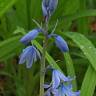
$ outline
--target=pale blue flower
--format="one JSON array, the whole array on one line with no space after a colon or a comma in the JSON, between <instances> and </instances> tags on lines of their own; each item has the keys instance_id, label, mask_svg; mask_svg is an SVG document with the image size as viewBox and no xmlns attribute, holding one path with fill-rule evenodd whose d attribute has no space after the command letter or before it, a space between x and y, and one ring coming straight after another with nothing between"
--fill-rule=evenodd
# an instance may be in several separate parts
<instances>
[{"instance_id":1,"label":"pale blue flower","mask_svg":"<svg viewBox=\"0 0 96 96\"><path fill-rule=\"evenodd\" d=\"M45 95L43 96L52 96L53 93L54 96L58 96L57 93L58 95L58 90L54 88L53 89L50 83L50 85L46 84L44 86L45 89L49 89L45 92Z\"/></svg>"},{"instance_id":2,"label":"pale blue flower","mask_svg":"<svg viewBox=\"0 0 96 96\"><path fill-rule=\"evenodd\" d=\"M59 88L54 88L50 85L44 85L47 87L44 87L49 89L46 91L44 96L80 96L80 91L78 91L74 92L72 89L72 85L71 84L67 84L67 85L63 83L59 83L61 84L57 87Z\"/></svg>"},{"instance_id":3,"label":"pale blue flower","mask_svg":"<svg viewBox=\"0 0 96 96\"><path fill-rule=\"evenodd\" d=\"M60 84L61 81L66 82L72 81L73 79L69 77L66 77L63 73L58 70L53 70L52 75L52 87L56 89Z\"/></svg>"},{"instance_id":4,"label":"pale blue flower","mask_svg":"<svg viewBox=\"0 0 96 96\"><path fill-rule=\"evenodd\" d=\"M72 85L71 84L66 85L66 84L63 83L60 83L60 85L58 86L58 88L53 88L52 86L49 85L44 85L49 87L45 87L49 89L46 91L44 96L80 96L80 91L76 91L75 93L72 89ZM49 86L50 86L50 87Z\"/></svg>"},{"instance_id":5,"label":"pale blue flower","mask_svg":"<svg viewBox=\"0 0 96 96\"><path fill-rule=\"evenodd\" d=\"M30 42L32 41L30 40L33 40L37 37L39 32L41 32L41 29L37 28L38 29L33 29L33 30L28 32L26 35L21 38L20 42L21 42L26 45Z\"/></svg>"},{"instance_id":6,"label":"pale blue flower","mask_svg":"<svg viewBox=\"0 0 96 96\"><path fill-rule=\"evenodd\" d=\"M54 37L55 39L55 43L58 48L63 52L68 52L69 50L67 42L59 35L55 34L51 33L53 34L49 34L48 37L49 38Z\"/></svg>"},{"instance_id":7,"label":"pale blue flower","mask_svg":"<svg viewBox=\"0 0 96 96\"><path fill-rule=\"evenodd\" d=\"M57 91L58 96L80 96L80 91L74 92L72 90L72 85L64 85L62 82L58 89L58 93Z\"/></svg>"},{"instance_id":8,"label":"pale blue flower","mask_svg":"<svg viewBox=\"0 0 96 96\"><path fill-rule=\"evenodd\" d=\"M50 88L51 86L51 84L44 84L43 88L44 87L46 89Z\"/></svg>"},{"instance_id":9,"label":"pale blue flower","mask_svg":"<svg viewBox=\"0 0 96 96\"><path fill-rule=\"evenodd\" d=\"M52 15L56 8L58 3L58 0L43 0L42 3L42 9L44 17L48 18L47 19Z\"/></svg>"},{"instance_id":10,"label":"pale blue flower","mask_svg":"<svg viewBox=\"0 0 96 96\"><path fill-rule=\"evenodd\" d=\"M19 64L22 64L26 62L26 67L29 68L33 65L32 64L36 62L39 57L40 60L41 57L39 51L33 46L28 46L28 47L24 49L20 56Z\"/></svg>"},{"instance_id":11,"label":"pale blue flower","mask_svg":"<svg viewBox=\"0 0 96 96\"><path fill-rule=\"evenodd\" d=\"M61 36L57 35L56 37L55 35L55 41L56 45L62 52L66 52L70 50L69 49L68 46L66 42Z\"/></svg>"},{"instance_id":12,"label":"pale blue flower","mask_svg":"<svg viewBox=\"0 0 96 96\"><path fill-rule=\"evenodd\" d=\"M66 77L63 73L58 70L52 68L52 81L50 84L46 84L45 83L44 88L48 90L46 91L44 96L80 96L80 92L79 91L75 92L72 91L72 87L71 82L74 78Z\"/></svg>"}]
</instances>

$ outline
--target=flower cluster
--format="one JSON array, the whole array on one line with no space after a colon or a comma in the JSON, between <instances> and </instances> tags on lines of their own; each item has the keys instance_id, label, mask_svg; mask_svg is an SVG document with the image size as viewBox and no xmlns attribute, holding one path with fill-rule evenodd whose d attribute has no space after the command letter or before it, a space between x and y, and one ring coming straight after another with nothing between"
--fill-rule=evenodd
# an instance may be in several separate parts
<instances>
[{"instance_id":1,"label":"flower cluster","mask_svg":"<svg viewBox=\"0 0 96 96\"><path fill-rule=\"evenodd\" d=\"M50 95L54 96L52 95L57 96L79 96L80 94L79 90L78 92L73 92L72 89L71 81L75 78L66 77L63 73L58 70L54 69L52 69L52 81L49 85L47 84L44 85L44 88L48 90L45 92L45 96L52 96ZM41 59L41 56L39 51L34 45L30 45L28 46L24 49L23 50L20 56L19 64L22 64L26 62L26 66L27 68L31 68L33 63L34 63L39 59ZM42 7L43 15L45 19L45 22L49 22L47 21L49 20L51 16L54 12L57 6L58 2L58 0L43 0L42 3ZM45 35L44 32L44 30L46 33L46 29L45 31L41 26L38 27L40 28L36 28L30 31L24 36L20 39L20 42L24 44L25 45L27 45L38 36L40 32L44 34L43 35ZM53 38L54 38L54 41L56 45L61 51L62 52L68 52L69 50L68 46L65 40L59 35L53 33L53 30L52 33L48 35L48 38L46 39Z\"/></svg>"},{"instance_id":2,"label":"flower cluster","mask_svg":"<svg viewBox=\"0 0 96 96\"><path fill-rule=\"evenodd\" d=\"M26 67L29 68L33 65L32 64L36 62L39 56L39 60L41 57L39 51L35 47L33 44L32 46L28 46L28 47L24 49L20 56L20 59L19 64L22 64L26 62ZM49 21L50 16L52 15L56 8L58 3L58 0L43 0L42 3L42 8L43 14L47 21L48 19ZM35 39L41 31L43 34L43 28L36 28L30 31L24 36L20 39L20 42L24 44L24 45L28 45L28 43ZM51 38L52 37L56 38L55 39L55 43L58 48L63 52L67 52L69 50L68 47L68 46L65 40L60 36L56 34L51 34L47 36Z\"/></svg>"},{"instance_id":3,"label":"flower cluster","mask_svg":"<svg viewBox=\"0 0 96 96\"><path fill-rule=\"evenodd\" d=\"M57 96L80 96L80 91L74 92L72 90L72 86L71 82L74 78L67 77L61 72L55 69L53 69L52 76L52 81L50 85L45 84L44 87L44 88L48 90L45 92L45 96L52 96L50 95L54 96L52 95Z\"/></svg>"},{"instance_id":4,"label":"flower cluster","mask_svg":"<svg viewBox=\"0 0 96 96\"><path fill-rule=\"evenodd\" d=\"M30 68L35 61L37 61L38 57L37 59L38 56L40 60L40 56L41 57L39 52L36 47L35 49L35 46L31 45L33 46L28 46L28 47L24 49L20 56L20 59L19 64L23 64L25 61L26 63L27 68ZM35 28L37 29L32 29L34 30L30 31L24 36L20 39L20 42L24 44L24 45L28 45L28 43L35 39L38 35L41 31L42 33L42 29L38 28ZM63 52L67 52L69 49L67 44L65 40L60 36L56 34L50 34L49 37L52 38L52 37L55 38L55 43L58 48Z\"/></svg>"},{"instance_id":5,"label":"flower cluster","mask_svg":"<svg viewBox=\"0 0 96 96\"><path fill-rule=\"evenodd\" d=\"M33 63L34 63L38 60L36 59L40 59L41 58L40 53L34 45L29 45L31 46L27 46L27 48L23 49L23 51L20 56L19 64L22 64L26 62L26 68L31 68ZM25 45L26 45L30 42L32 41L30 40L34 40L38 35L40 31L41 32L42 31L38 28L35 28L37 29L33 29L32 31L28 31L30 32L28 33L24 36L21 38L20 42L21 42Z\"/></svg>"}]
</instances>

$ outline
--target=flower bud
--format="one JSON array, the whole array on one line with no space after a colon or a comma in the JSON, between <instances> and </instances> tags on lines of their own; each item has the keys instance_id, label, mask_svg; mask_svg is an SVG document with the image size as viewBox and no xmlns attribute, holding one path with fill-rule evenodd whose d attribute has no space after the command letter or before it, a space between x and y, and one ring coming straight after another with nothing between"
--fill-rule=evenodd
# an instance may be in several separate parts
<instances>
[{"instance_id":1,"label":"flower bud","mask_svg":"<svg viewBox=\"0 0 96 96\"><path fill-rule=\"evenodd\" d=\"M65 40L60 36L56 36L55 39L56 46L63 52L65 52L69 51L68 45L67 44Z\"/></svg>"},{"instance_id":2,"label":"flower bud","mask_svg":"<svg viewBox=\"0 0 96 96\"><path fill-rule=\"evenodd\" d=\"M49 19L50 17L54 12L57 6L58 2L58 0L43 0L42 3L42 8L43 14L46 19Z\"/></svg>"},{"instance_id":3,"label":"flower bud","mask_svg":"<svg viewBox=\"0 0 96 96\"><path fill-rule=\"evenodd\" d=\"M40 32L42 31L38 28L36 29L34 29L21 38L20 42L21 42L26 45L32 40L33 40L37 37L39 32Z\"/></svg>"}]
</instances>

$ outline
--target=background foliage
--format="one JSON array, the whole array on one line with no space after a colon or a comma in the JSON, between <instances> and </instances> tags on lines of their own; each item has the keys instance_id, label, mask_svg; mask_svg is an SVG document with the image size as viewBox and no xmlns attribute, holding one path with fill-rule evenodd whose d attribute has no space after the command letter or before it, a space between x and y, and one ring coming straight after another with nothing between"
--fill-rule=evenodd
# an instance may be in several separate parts
<instances>
[{"instance_id":1,"label":"background foliage","mask_svg":"<svg viewBox=\"0 0 96 96\"><path fill-rule=\"evenodd\" d=\"M58 18L59 23L56 29L56 33L62 35L66 40L67 41L70 48L70 52L68 53L64 53L64 57L58 50L54 45L52 42L51 45L53 45L48 47L48 52L46 56L47 63L51 64L52 66L61 70L67 75L71 75L72 76L76 75L77 79L73 81L74 90L78 89L82 91L80 96L96 96L96 90L95 92L96 82L96 47L96 16L96 0L59 0L58 8L50 21L49 30L49 34L52 29L54 25ZM37 61L37 64L33 65L32 69L26 69L24 65L18 65L18 58L20 53L24 47L19 41L20 37L25 33L32 29L34 27L36 27L32 20L33 19L37 20L39 23L43 22L42 12L41 5L42 0L0 0L0 96L38 96L39 82L39 69L40 65ZM42 40L42 36L40 36L34 43L38 49L42 52L42 47L40 41L38 44L38 41ZM46 81L48 81L49 80L50 72L46 75Z\"/></svg>"}]
</instances>

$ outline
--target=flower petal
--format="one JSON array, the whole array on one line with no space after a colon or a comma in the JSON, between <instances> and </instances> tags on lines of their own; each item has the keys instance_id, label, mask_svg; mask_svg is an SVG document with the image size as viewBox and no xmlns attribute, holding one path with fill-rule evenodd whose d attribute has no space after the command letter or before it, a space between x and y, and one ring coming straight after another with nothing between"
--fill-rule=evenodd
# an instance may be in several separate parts
<instances>
[{"instance_id":1,"label":"flower petal","mask_svg":"<svg viewBox=\"0 0 96 96\"><path fill-rule=\"evenodd\" d=\"M33 63L33 61L32 57L29 57L26 61L26 68L31 68Z\"/></svg>"},{"instance_id":2,"label":"flower petal","mask_svg":"<svg viewBox=\"0 0 96 96\"><path fill-rule=\"evenodd\" d=\"M58 3L58 0L50 0L49 5L50 14L52 15L54 11L55 11Z\"/></svg>"},{"instance_id":3,"label":"flower petal","mask_svg":"<svg viewBox=\"0 0 96 96\"><path fill-rule=\"evenodd\" d=\"M79 91L77 92L69 92L65 95L70 96L80 96L80 92Z\"/></svg>"},{"instance_id":4,"label":"flower petal","mask_svg":"<svg viewBox=\"0 0 96 96\"><path fill-rule=\"evenodd\" d=\"M30 51L32 47L33 46L28 46L28 47L24 49L20 56L19 64L23 64L26 60L26 58L30 52Z\"/></svg>"},{"instance_id":5,"label":"flower petal","mask_svg":"<svg viewBox=\"0 0 96 96\"><path fill-rule=\"evenodd\" d=\"M43 15L46 17L48 14L47 10L48 4L48 0L43 0L42 3L42 7Z\"/></svg>"},{"instance_id":6,"label":"flower petal","mask_svg":"<svg viewBox=\"0 0 96 96\"><path fill-rule=\"evenodd\" d=\"M36 57L40 59L41 59L41 56L39 51L34 47L34 49L36 52Z\"/></svg>"},{"instance_id":7,"label":"flower petal","mask_svg":"<svg viewBox=\"0 0 96 96\"><path fill-rule=\"evenodd\" d=\"M51 96L51 88L49 88L45 93L45 95L43 96Z\"/></svg>"},{"instance_id":8,"label":"flower petal","mask_svg":"<svg viewBox=\"0 0 96 96\"><path fill-rule=\"evenodd\" d=\"M50 87L50 85L48 84L44 84L44 88L46 89Z\"/></svg>"},{"instance_id":9,"label":"flower petal","mask_svg":"<svg viewBox=\"0 0 96 96\"><path fill-rule=\"evenodd\" d=\"M52 89L52 94L54 94L54 96L59 96L58 89Z\"/></svg>"},{"instance_id":10,"label":"flower petal","mask_svg":"<svg viewBox=\"0 0 96 96\"><path fill-rule=\"evenodd\" d=\"M71 78L66 77L64 74L57 70L58 71L58 75L60 79L60 80L67 81L73 81L69 79Z\"/></svg>"},{"instance_id":11,"label":"flower petal","mask_svg":"<svg viewBox=\"0 0 96 96\"><path fill-rule=\"evenodd\" d=\"M65 52L69 51L68 45L67 44L65 40L60 36L56 36L55 39L56 46L63 52Z\"/></svg>"},{"instance_id":12,"label":"flower petal","mask_svg":"<svg viewBox=\"0 0 96 96\"><path fill-rule=\"evenodd\" d=\"M34 55L34 50L31 50L29 54L26 59L26 66L27 68L31 68L34 61L34 57L33 53Z\"/></svg>"},{"instance_id":13,"label":"flower petal","mask_svg":"<svg viewBox=\"0 0 96 96\"><path fill-rule=\"evenodd\" d=\"M34 46L28 46L27 48L24 49L23 53L21 54L21 56L20 56L19 64L23 64L24 62L26 62L26 66L27 68L31 68L33 63L37 61L39 55L39 51ZM38 53L37 52L38 52ZM38 54L38 55L37 55Z\"/></svg>"},{"instance_id":14,"label":"flower petal","mask_svg":"<svg viewBox=\"0 0 96 96\"><path fill-rule=\"evenodd\" d=\"M42 3L42 7L43 15L49 19L51 15L52 15L56 8L58 3L58 0L43 0Z\"/></svg>"},{"instance_id":15,"label":"flower petal","mask_svg":"<svg viewBox=\"0 0 96 96\"><path fill-rule=\"evenodd\" d=\"M52 77L52 85L53 89L58 87L60 83L60 78L59 80L58 72L55 70L53 70Z\"/></svg>"},{"instance_id":16,"label":"flower petal","mask_svg":"<svg viewBox=\"0 0 96 96\"><path fill-rule=\"evenodd\" d=\"M38 35L38 33L42 30L38 29L34 29L28 33L23 37L21 38L20 42L21 42L26 45L32 40L36 38Z\"/></svg>"}]
</instances>

